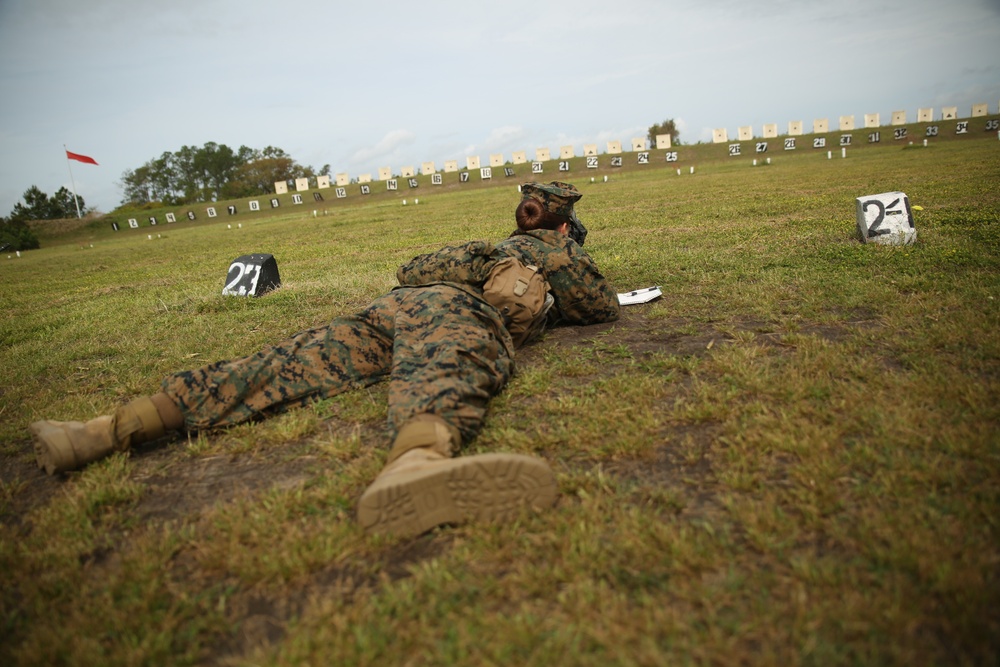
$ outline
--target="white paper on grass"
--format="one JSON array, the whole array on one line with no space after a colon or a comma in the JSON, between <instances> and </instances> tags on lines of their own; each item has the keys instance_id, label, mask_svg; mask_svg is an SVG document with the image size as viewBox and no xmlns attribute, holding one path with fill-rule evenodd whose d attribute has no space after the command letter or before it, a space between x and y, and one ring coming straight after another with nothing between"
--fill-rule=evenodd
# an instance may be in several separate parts
<instances>
[{"instance_id":1,"label":"white paper on grass","mask_svg":"<svg viewBox=\"0 0 1000 667\"><path fill-rule=\"evenodd\" d=\"M660 286L654 286L646 288L618 294L618 298L620 305L631 305L649 302L663 295Z\"/></svg>"}]
</instances>

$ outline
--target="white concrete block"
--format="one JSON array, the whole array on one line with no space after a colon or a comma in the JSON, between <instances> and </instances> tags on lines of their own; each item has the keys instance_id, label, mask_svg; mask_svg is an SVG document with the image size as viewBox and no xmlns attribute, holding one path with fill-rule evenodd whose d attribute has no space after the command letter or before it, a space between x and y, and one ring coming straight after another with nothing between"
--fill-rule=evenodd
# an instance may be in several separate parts
<instances>
[{"instance_id":1,"label":"white concrete block","mask_svg":"<svg viewBox=\"0 0 1000 667\"><path fill-rule=\"evenodd\" d=\"M856 208L857 230L863 242L872 242L887 245L903 245L915 242L916 232L908 197L902 192L895 191L856 198Z\"/></svg>"},{"instance_id":2,"label":"white concrete block","mask_svg":"<svg viewBox=\"0 0 1000 667\"><path fill-rule=\"evenodd\" d=\"M295 178L295 185L296 191L304 191L309 189L309 183L308 178Z\"/></svg>"},{"instance_id":3,"label":"white concrete block","mask_svg":"<svg viewBox=\"0 0 1000 667\"><path fill-rule=\"evenodd\" d=\"M346 173L339 173L335 175L335 182L338 187L344 187L350 184L349 174L345 172Z\"/></svg>"},{"instance_id":4,"label":"white concrete block","mask_svg":"<svg viewBox=\"0 0 1000 667\"><path fill-rule=\"evenodd\" d=\"M867 129L878 128L880 125L880 113L874 113L872 114L865 114L864 118L865 128Z\"/></svg>"},{"instance_id":5,"label":"white concrete block","mask_svg":"<svg viewBox=\"0 0 1000 667\"><path fill-rule=\"evenodd\" d=\"M763 138L776 138L778 135L778 127L776 123L772 123L763 125Z\"/></svg>"},{"instance_id":6,"label":"white concrete block","mask_svg":"<svg viewBox=\"0 0 1000 667\"><path fill-rule=\"evenodd\" d=\"M551 154L549 148L537 148L535 152L535 161L539 162L543 162L551 160Z\"/></svg>"},{"instance_id":7,"label":"white concrete block","mask_svg":"<svg viewBox=\"0 0 1000 667\"><path fill-rule=\"evenodd\" d=\"M598 149L596 144L585 144L583 147L584 152L584 156L589 157L593 157L598 155Z\"/></svg>"},{"instance_id":8,"label":"white concrete block","mask_svg":"<svg viewBox=\"0 0 1000 667\"><path fill-rule=\"evenodd\" d=\"M362 174L358 176L358 184L364 184L372 182L372 176L369 172L369 174Z\"/></svg>"},{"instance_id":9,"label":"white concrete block","mask_svg":"<svg viewBox=\"0 0 1000 667\"><path fill-rule=\"evenodd\" d=\"M287 181L279 181L274 183L275 191L276 194L286 194L288 191Z\"/></svg>"},{"instance_id":10,"label":"white concrete block","mask_svg":"<svg viewBox=\"0 0 1000 667\"><path fill-rule=\"evenodd\" d=\"M787 134L790 136L800 136L803 132L803 128L802 121L789 121L788 126L788 130Z\"/></svg>"},{"instance_id":11,"label":"white concrete block","mask_svg":"<svg viewBox=\"0 0 1000 667\"><path fill-rule=\"evenodd\" d=\"M403 166L400 171L400 176L403 178L411 178L415 175L415 171L413 166Z\"/></svg>"},{"instance_id":12,"label":"white concrete block","mask_svg":"<svg viewBox=\"0 0 1000 667\"><path fill-rule=\"evenodd\" d=\"M317 179L317 189L328 189L330 186L330 177L327 175L321 175L316 177Z\"/></svg>"},{"instance_id":13,"label":"white concrete block","mask_svg":"<svg viewBox=\"0 0 1000 667\"><path fill-rule=\"evenodd\" d=\"M726 128L718 128L713 130L713 143L724 143L728 141L728 133Z\"/></svg>"},{"instance_id":14,"label":"white concrete block","mask_svg":"<svg viewBox=\"0 0 1000 667\"><path fill-rule=\"evenodd\" d=\"M631 151L635 152L646 151L646 138L631 138Z\"/></svg>"},{"instance_id":15,"label":"white concrete block","mask_svg":"<svg viewBox=\"0 0 1000 667\"><path fill-rule=\"evenodd\" d=\"M436 173L435 164L433 161L421 162L421 174L426 176Z\"/></svg>"},{"instance_id":16,"label":"white concrete block","mask_svg":"<svg viewBox=\"0 0 1000 667\"><path fill-rule=\"evenodd\" d=\"M504 163L503 153L499 153L497 154L490 154L489 159L489 163L491 167L502 167Z\"/></svg>"},{"instance_id":17,"label":"white concrete block","mask_svg":"<svg viewBox=\"0 0 1000 667\"><path fill-rule=\"evenodd\" d=\"M619 154L622 152L621 145L621 141L607 141L607 154Z\"/></svg>"},{"instance_id":18,"label":"white concrete block","mask_svg":"<svg viewBox=\"0 0 1000 667\"><path fill-rule=\"evenodd\" d=\"M670 134L657 134L656 137L656 148L660 150L670 149L672 145L672 139Z\"/></svg>"},{"instance_id":19,"label":"white concrete block","mask_svg":"<svg viewBox=\"0 0 1000 667\"><path fill-rule=\"evenodd\" d=\"M829 132L829 123L828 119L817 119L813 121L813 134L821 134Z\"/></svg>"},{"instance_id":20,"label":"white concrete block","mask_svg":"<svg viewBox=\"0 0 1000 667\"><path fill-rule=\"evenodd\" d=\"M957 119L957 106L951 106L949 107L942 107L942 120L953 120Z\"/></svg>"},{"instance_id":21,"label":"white concrete block","mask_svg":"<svg viewBox=\"0 0 1000 667\"><path fill-rule=\"evenodd\" d=\"M906 113L904 109L899 111L893 111L891 117L891 125L895 126L902 125L906 124Z\"/></svg>"},{"instance_id":22,"label":"white concrete block","mask_svg":"<svg viewBox=\"0 0 1000 667\"><path fill-rule=\"evenodd\" d=\"M391 167L382 167L378 169L378 181L385 181L391 179L392 175L391 171Z\"/></svg>"},{"instance_id":23,"label":"white concrete block","mask_svg":"<svg viewBox=\"0 0 1000 667\"><path fill-rule=\"evenodd\" d=\"M516 151L512 153L512 163L516 165L523 164L527 162L526 153L525 151Z\"/></svg>"},{"instance_id":24,"label":"white concrete block","mask_svg":"<svg viewBox=\"0 0 1000 667\"><path fill-rule=\"evenodd\" d=\"M468 170L476 170L480 168L480 160L479 156L467 156L466 161Z\"/></svg>"},{"instance_id":25,"label":"white concrete block","mask_svg":"<svg viewBox=\"0 0 1000 667\"><path fill-rule=\"evenodd\" d=\"M979 117L988 115L988 104L983 103L981 104L975 104L972 106L972 110L971 117Z\"/></svg>"},{"instance_id":26,"label":"white concrete block","mask_svg":"<svg viewBox=\"0 0 1000 667\"><path fill-rule=\"evenodd\" d=\"M458 164L457 160L448 160L450 161L445 161L444 166L444 171L447 173L458 172Z\"/></svg>"},{"instance_id":27,"label":"white concrete block","mask_svg":"<svg viewBox=\"0 0 1000 667\"><path fill-rule=\"evenodd\" d=\"M933 122L933 108L919 108L917 114L917 122Z\"/></svg>"},{"instance_id":28,"label":"white concrete block","mask_svg":"<svg viewBox=\"0 0 1000 667\"><path fill-rule=\"evenodd\" d=\"M571 159L575 157L575 151L573 145L569 145L565 146L560 146L560 160L564 160Z\"/></svg>"},{"instance_id":29,"label":"white concrete block","mask_svg":"<svg viewBox=\"0 0 1000 667\"><path fill-rule=\"evenodd\" d=\"M845 116L839 116L839 131L851 131L855 129L855 119L853 115L849 115Z\"/></svg>"},{"instance_id":30,"label":"white concrete block","mask_svg":"<svg viewBox=\"0 0 1000 667\"><path fill-rule=\"evenodd\" d=\"M739 126L738 129L738 141L748 141L753 139L753 135L752 126Z\"/></svg>"}]
</instances>

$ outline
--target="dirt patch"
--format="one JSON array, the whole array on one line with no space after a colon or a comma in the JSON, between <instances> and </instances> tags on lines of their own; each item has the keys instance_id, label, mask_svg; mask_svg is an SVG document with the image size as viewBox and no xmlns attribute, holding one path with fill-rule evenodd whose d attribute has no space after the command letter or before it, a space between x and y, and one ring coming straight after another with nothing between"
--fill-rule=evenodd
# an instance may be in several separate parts
<instances>
[{"instance_id":1,"label":"dirt patch","mask_svg":"<svg viewBox=\"0 0 1000 667\"><path fill-rule=\"evenodd\" d=\"M280 460L275 456L249 458L245 457L215 456L193 459L174 457L164 466L156 466L155 473L142 470L151 466L144 460L135 476L137 481L143 482L146 488L135 510L140 519L163 521L177 519L200 512L218 503L257 494L272 488L290 488L305 483L310 477L309 471L316 462L316 457L307 455L288 459L286 450Z\"/></svg>"}]
</instances>

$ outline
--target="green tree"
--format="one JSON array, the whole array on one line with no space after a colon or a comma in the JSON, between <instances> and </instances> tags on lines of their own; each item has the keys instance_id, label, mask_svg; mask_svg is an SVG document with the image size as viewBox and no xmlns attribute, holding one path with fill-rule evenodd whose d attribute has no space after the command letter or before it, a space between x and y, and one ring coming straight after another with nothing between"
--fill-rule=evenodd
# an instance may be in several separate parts
<instances>
[{"instance_id":1,"label":"green tree","mask_svg":"<svg viewBox=\"0 0 1000 667\"><path fill-rule=\"evenodd\" d=\"M668 119L664 121L653 125L648 128L647 136L650 142L650 146L655 147L657 135L662 135L669 134L671 138L671 144L675 146L681 145L680 137L680 132L677 128L674 119Z\"/></svg>"},{"instance_id":2,"label":"green tree","mask_svg":"<svg viewBox=\"0 0 1000 667\"><path fill-rule=\"evenodd\" d=\"M19 251L39 248L39 242L37 237L23 220L10 220L0 217L0 247L6 250Z\"/></svg>"},{"instance_id":3,"label":"green tree","mask_svg":"<svg viewBox=\"0 0 1000 667\"><path fill-rule=\"evenodd\" d=\"M32 184L22 195L24 202L18 202L11 212L9 218L18 221L58 219L76 217L77 213L76 203L72 193L66 187L61 187L51 198L36 186ZM84 198L77 196L81 212L86 210Z\"/></svg>"}]
</instances>

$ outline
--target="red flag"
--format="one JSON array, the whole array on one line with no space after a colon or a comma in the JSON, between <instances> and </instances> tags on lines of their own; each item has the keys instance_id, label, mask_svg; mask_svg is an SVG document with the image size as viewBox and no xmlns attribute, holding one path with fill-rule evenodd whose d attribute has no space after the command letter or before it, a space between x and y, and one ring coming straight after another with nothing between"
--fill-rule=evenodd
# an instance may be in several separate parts
<instances>
[{"instance_id":1,"label":"red flag","mask_svg":"<svg viewBox=\"0 0 1000 667\"><path fill-rule=\"evenodd\" d=\"M73 153L67 150L66 152L67 159L70 159L85 163L91 164L99 166L97 162L92 158L84 155Z\"/></svg>"}]
</instances>

